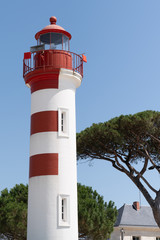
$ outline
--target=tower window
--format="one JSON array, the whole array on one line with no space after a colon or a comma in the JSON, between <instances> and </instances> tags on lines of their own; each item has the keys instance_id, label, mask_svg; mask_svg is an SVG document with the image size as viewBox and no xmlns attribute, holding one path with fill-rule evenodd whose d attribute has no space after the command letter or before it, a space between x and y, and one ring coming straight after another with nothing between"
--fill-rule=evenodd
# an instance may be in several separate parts
<instances>
[{"instance_id":1,"label":"tower window","mask_svg":"<svg viewBox=\"0 0 160 240\"><path fill-rule=\"evenodd\" d=\"M64 220L64 199L62 199L62 220Z\"/></svg>"},{"instance_id":2,"label":"tower window","mask_svg":"<svg viewBox=\"0 0 160 240\"><path fill-rule=\"evenodd\" d=\"M65 132L65 126L64 128L65 121L65 116L66 118L65 113L66 112L62 112L61 115L61 131L64 132Z\"/></svg>"},{"instance_id":3,"label":"tower window","mask_svg":"<svg viewBox=\"0 0 160 240\"><path fill-rule=\"evenodd\" d=\"M61 202L62 206L62 221L64 221L64 223L67 219L67 199L66 198L62 198L62 204Z\"/></svg>"},{"instance_id":4,"label":"tower window","mask_svg":"<svg viewBox=\"0 0 160 240\"><path fill-rule=\"evenodd\" d=\"M69 113L68 109L59 108L58 111L58 135L62 137L69 137Z\"/></svg>"},{"instance_id":5,"label":"tower window","mask_svg":"<svg viewBox=\"0 0 160 240\"><path fill-rule=\"evenodd\" d=\"M58 220L58 225L61 226L68 227L70 226L69 219L70 221L69 216L69 196L67 195L59 195L58 200L59 215Z\"/></svg>"}]
</instances>

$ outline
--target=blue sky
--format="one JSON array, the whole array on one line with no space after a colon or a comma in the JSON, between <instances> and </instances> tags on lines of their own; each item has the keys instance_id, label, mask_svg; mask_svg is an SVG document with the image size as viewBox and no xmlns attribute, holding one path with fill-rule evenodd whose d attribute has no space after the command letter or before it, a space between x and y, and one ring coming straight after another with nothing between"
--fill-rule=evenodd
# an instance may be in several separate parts
<instances>
[{"instance_id":1,"label":"blue sky","mask_svg":"<svg viewBox=\"0 0 160 240\"><path fill-rule=\"evenodd\" d=\"M0 9L0 43L1 47L0 58L0 70L1 88L0 101L1 117L0 121L1 130L0 147L1 145L0 190L13 187L16 183L28 183L29 140L30 124L30 92L24 83L22 74L23 68L23 53L29 51L30 47L36 44L34 34L50 23L48 19L52 16L57 16L57 24L63 27L72 34L71 47L71 51L78 53L78 54L85 53L87 57L88 63L84 67L84 78L81 86L77 91L76 97L77 119L77 130L78 132L89 126L93 123L103 122L122 114L132 114L140 111L149 110L155 110L160 111L160 16L160 0L102 0L98 1L80 0L64 0L58 1L48 0L44 1L38 0L16 0L12 1L2 1ZM132 204L132 202L139 199L139 192L137 189L127 177L113 169L108 162L100 161L95 161L91 167L86 164L78 164L78 181L83 184L91 186L104 196L105 201L113 200L118 208L125 203ZM152 172L150 179L157 188L160 184L160 178L157 173ZM147 204L141 195L142 204Z\"/></svg>"}]
</instances>

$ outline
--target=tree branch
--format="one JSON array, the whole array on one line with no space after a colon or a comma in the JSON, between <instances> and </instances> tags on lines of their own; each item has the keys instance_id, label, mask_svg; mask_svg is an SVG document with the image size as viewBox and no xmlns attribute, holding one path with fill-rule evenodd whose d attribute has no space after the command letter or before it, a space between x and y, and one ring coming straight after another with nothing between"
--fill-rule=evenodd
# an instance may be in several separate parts
<instances>
[{"instance_id":1,"label":"tree branch","mask_svg":"<svg viewBox=\"0 0 160 240\"><path fill-rule=\"evenodd\" d=\"M138 188L142 193L147 201L152 208L154 205L154 200L153 199L146 189L140 181L138 177L130 177L131 179Z\"/></svg>"},{"instance_id":2,"label":"tree branch","mask_svg":"<svg viewBox=\"0 0 160 240\"><path fill-rule=\"evenodd\" d=\"M135 173L137 174L136 178L137 176L137 179L141 178L151 190L157 194L158 191L152 187L149 183L144 177L144 176L139 173L141 172L138 172L135 168Z\"/></svg>"},{"instance_id":3,"label":"tree branch","mask_svg":"<svg viewBox=\"0 0 160 240\"><path fill-rule=\"evenodd\" d=\"M160 140L151 134L148 134L151 138L155 140L160 144Z\"/></svg>"},{"instance_id":4,"label":"tree branch","mask_svg":"<svg viewBox=\"0 0 160 240\"><path fill-rule=\"evenodd\" d=\"M119 157L121 161L126 165L130 172L129 172L124 168L126 171L127 176L129 174L133 174L134 170L134 169L129 162L129 155L128 157L128 161L126 161L118 154L117 153L118 159Z\"/></svg>"},{"instance_id":5,"label":"tree branch","mask_svg":"<svg viewBox=\"0 0 160 240\"><path fill-rule=\"evenodd\" d=\"M96 153L95 154L91 153L93 154L89 154L89 157L93 159L105 160L111 162L113 167L122 172L124 172L124 170L120 167L117 166L115 161L113 159L103 156L105 155L101 156L100 154Z\"/></svg>"},{"instance_id":6,"label":"tree branch","mask_svg":"<svg viewBox=\"0 0 160 240\"><path fill-rule=\"evenodd\" d=\"M140 172L141 177L145 172L146 172L148 164L148 158L145 158L144 166L143 167L141 171Z\"/></svg>"},{"instance_id":7,"label":"tree branch","mask_svg":"<svg viewBox=\"0 0 160 240\"><path fill-rule=\"evenodd\" d=\"M152 159L149 154L147 150L145 149L144 149L146 153L146 154L148 157L150 161L157 171L160 173L160 169L156 168L157 166Z\"/></svg>"}]
</instances>

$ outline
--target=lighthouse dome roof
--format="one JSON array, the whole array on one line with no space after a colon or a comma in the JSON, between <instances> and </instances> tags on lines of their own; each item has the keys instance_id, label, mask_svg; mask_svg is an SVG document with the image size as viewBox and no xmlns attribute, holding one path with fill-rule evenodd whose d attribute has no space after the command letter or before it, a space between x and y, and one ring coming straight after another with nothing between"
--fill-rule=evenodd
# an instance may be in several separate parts
<instances>
[{"instance_id":1,"label":"lighthouse dome roof","mask_svg":"<svg viewBox=\"0 0 160 240\"><path fill-rule=\"evenodd\" d=\"M65 29L58 25L56 25L57 19L55 16L51 16L53 17L50 17L50 25L48 25L45 27L40 31L36 33L35 38L37 40L39 39L40 35L52 32L59 33L66 35L70 40L71 38L71 34L65 30Z\"/></svg>"}]
</instances>

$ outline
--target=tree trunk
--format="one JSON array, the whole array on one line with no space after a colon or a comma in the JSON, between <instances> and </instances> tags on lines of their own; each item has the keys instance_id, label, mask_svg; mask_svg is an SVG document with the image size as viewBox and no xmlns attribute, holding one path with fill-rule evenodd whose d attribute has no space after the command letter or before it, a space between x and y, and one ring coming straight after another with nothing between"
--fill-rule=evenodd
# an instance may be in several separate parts
<instances>
[{"instance_id":1,"label":"tree trunk","mask_svg":"<svg viewBox=\"0 0 160 240\"><path fill-rule=\"evenodd\" d=\"M159 228L160 228L160 189L157 193L156 198L155 198L153 206L151 206L152 208L153 214L156 222Z\"/></svg>"},{"instance_id":2,"label":"tree trunk","mask_svg":"<svg viewBox=\"0 0 160 240\"><path fill-rule=\"evenodd\" d=\"M156 222L159 228L160 228L160 190L158 191L157 191L155 200L152 199L152 198L146 189L140 181L139 179L129 176L131 179L139 189L149 204L152 209L153 215Z\"/></svg>"}]
</instances>

